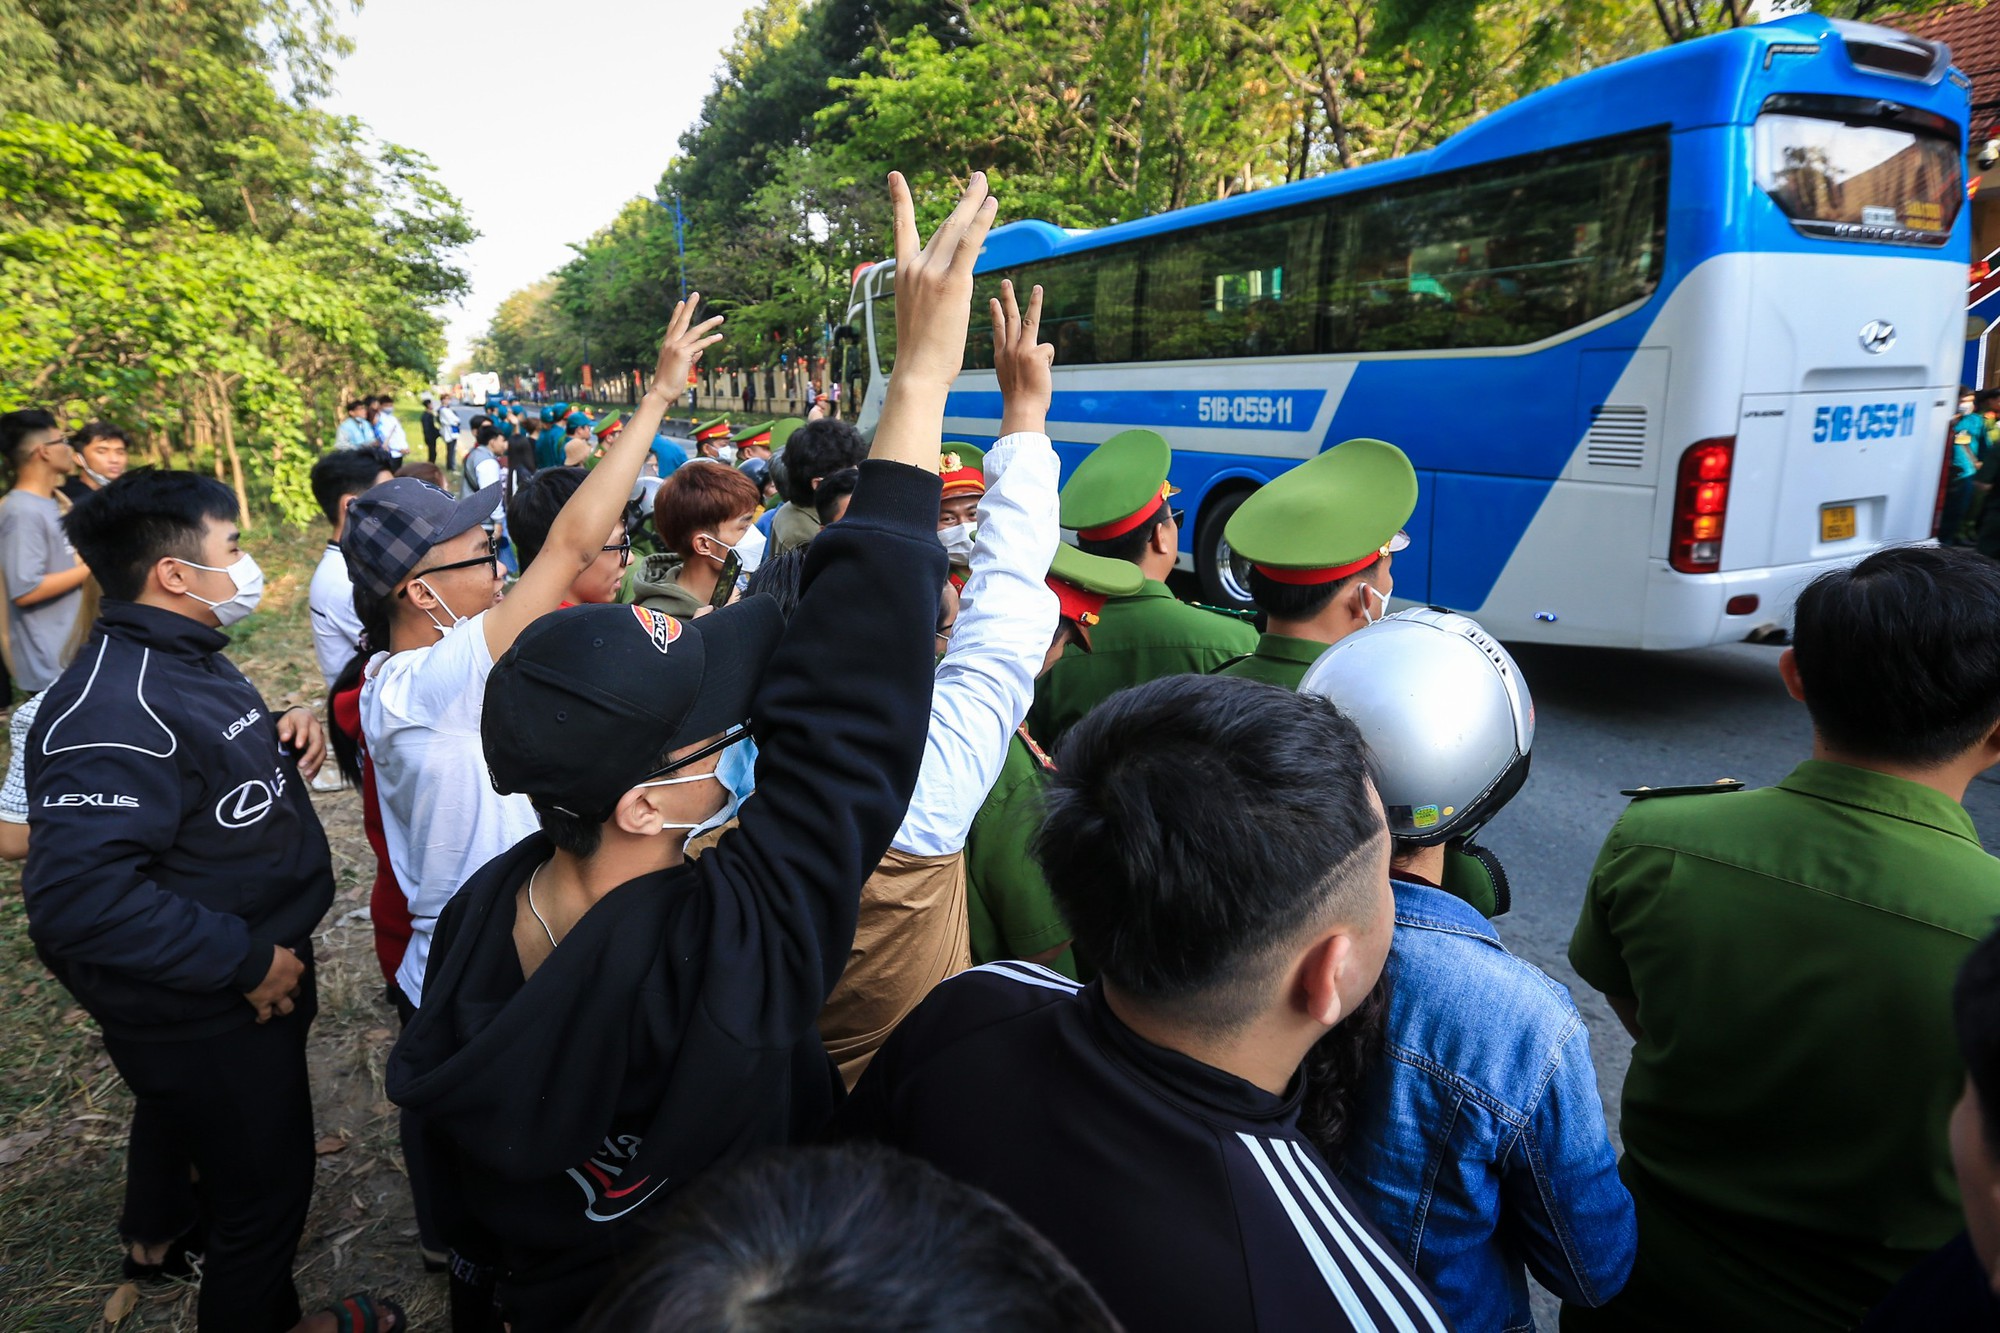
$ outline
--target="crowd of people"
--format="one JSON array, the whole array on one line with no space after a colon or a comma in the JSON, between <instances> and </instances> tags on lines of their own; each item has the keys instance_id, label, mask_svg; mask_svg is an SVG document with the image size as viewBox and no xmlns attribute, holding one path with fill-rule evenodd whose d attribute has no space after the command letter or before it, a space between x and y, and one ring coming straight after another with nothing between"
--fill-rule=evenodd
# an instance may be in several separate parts
<instances>
[{"instance_id":1,"label":"crowd of people","mask_svg":"<svg viewBox=\"0 0 2000 1333\"><path fill-rule=\"evenodd\" d=\"M669 436L664 418L723 322L675 306L650 389L629 416L596 419L566 403L425 404L426 460L411 460L386 396L356 403L311 478L331 533L307 597L328 706L273 711L223 652L264 586L229 488L190 472L126 468L118 433L30 411L0 415L6 655L24 691L0 816L40 957L93 1018L135 1102L119 1231L132 1280L198 1275L204 1331L381 1333L407 1324L393 1292L359 1293L307 1316L292 1277L315 1174L306 1038L317 1007L314 940L335 888L312 788L329 750L374 851L373 942L401 1031L386 1062L425 1266L448 1274L454 1330L1528 1330L1532 1281L1561 1299L1564 1329L1936 1330L2000 1328L2000 874L1961 803L1969 781L2000 761L2000 563L1952 545L1884 549L1805 588L1778 672L1812 721L1812 752L1778 785L1634 789L1587 883L1569 957L1633 1041L1615 1150L1584 1023L1567 989L1506 948L1493 924L1518 890L1479 836L1528 781L1536 721L1529 685L1507 650L1464 615L1388 606L1420 479L1394 443L1347 440L1268 483L1227 524L1263 625L1178 600L1166 585L1180 546L1170 439L1141 429L1105 440L1059 485L1040 288L990 302L1002 427L989 448L941 439L946 394L963 362L975 259L996 208L979 174L927 244L894 176L898 364L871 441L835 415Z\"/></svg>"}]
</instances>

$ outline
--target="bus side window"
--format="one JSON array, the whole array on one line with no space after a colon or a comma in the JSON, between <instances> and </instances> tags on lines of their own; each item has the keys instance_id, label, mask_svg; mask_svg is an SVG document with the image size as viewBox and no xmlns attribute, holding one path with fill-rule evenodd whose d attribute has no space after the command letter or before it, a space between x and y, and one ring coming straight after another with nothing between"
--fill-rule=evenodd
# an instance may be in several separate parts
<instances>
[{"instance_id":1,"label":"bus side window","mask_svg":"<svg viewBox=\"0 0 2000 1333\"><path fill-rule=\"evenodd\" d=\"M1320 246L1327 225L1323 210L1311 209L1164 238L1148 248L1143 259L1145 304L1140 312L1140 354L1147 360L1203 359L1311 353L1314 348Z\"/></svg>"},{"instance_id":2,"label":"bus side window","mask_svg":"<svg viewBox=\"0 0 2000 1333\"><path fill-rule=\"evenodd\" d=\"M1336 285L1349 316L1349 340L1328 350L1360 352L1514 346L1552 337L1649 294L1657 286L1665 218L1666 158L1664 148L1647 141L1474 169L1356 201L1352 248L1339 257L1351 277Z\"/></svg>"}]
</instances>

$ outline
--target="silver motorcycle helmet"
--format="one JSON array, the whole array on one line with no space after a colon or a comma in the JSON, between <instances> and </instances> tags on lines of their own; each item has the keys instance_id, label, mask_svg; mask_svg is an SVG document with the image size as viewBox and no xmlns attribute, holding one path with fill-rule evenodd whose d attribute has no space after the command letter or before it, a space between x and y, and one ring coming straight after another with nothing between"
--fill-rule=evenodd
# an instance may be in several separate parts
<instances>
[{"instance_id":1,"label":"silver motorcycle helmet","mask_svg":"<svg viewBox=\"0 0 2000 1333\"><path fill-rule=\"evenodd\" d=\"M1520 790L1528 774L1535 723L1534 706L1524 679L1510 654L1472 619L1433 607L1398 612L1333 644L1309 669L1299 689L1328 700L1355 723L1371 751L1392 837L1413 847L1466 842Z\"/></svg>"}]
</instances>

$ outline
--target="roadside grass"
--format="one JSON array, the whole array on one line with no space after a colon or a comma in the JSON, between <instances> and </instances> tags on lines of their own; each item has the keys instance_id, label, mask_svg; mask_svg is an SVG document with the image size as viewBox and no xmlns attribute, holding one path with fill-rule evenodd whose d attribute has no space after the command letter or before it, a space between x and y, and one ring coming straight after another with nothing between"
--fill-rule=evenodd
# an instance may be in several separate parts
<instances>
[{"instance_id":1,"label":"roadside grass","mask_svg":"<svg viewBox=\"0 0 2000 1333\"><path fill-rule=\"evenodd\" d=\"M107 1302L122 1302L117 1229L131 1101L92 1022L38 961L29 940L19 892L20 865L0 862L0 1116L0 1327L12 1333L106 1329ZM321 1010L308 1043L320 1154L313 1206L295 1269L307 1311L354 1291L377 1291L399 1300L418 1329L446 1326L445 1280L422 1272L398 1141L396 1112L383 1093L382 1070L397 1024L385 1001L365 907L375 867L362 831L355 791L313 794L333 850L337 896L315 939ZM323 687L313 656L306 602L308 583L328 533L322 524L306 532L264 524L246 531L244 543L268 572L261 610L231 630L230 655L275 710L304 702L323 712ZM169 1283L139 1288L116 1328L195 1329L195 1287ZM422 456L413 416L408 428Z\"/></svg>"}]
</instances>

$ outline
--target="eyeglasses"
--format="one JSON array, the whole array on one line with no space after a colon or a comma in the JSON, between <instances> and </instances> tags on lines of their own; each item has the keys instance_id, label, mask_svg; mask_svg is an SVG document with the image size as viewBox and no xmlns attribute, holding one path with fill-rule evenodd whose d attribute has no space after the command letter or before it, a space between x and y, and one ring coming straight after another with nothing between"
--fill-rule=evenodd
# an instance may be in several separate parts
<instances>
[{"instance_id":1,"label":"eyeglasses","mask_svg":"<svg viewBox=\"0 0 2000 1333\"><path fill-rule=\"evenodd\" d=\"M482 555L464 560L431 567L414 574L411 581L437 573L477 567L483 565L489 567L489 576L497 580L501 575L499 543L495 540L488 542L486 552ZM407 592L407 585L396 593L403 597Z\"/></svg>"},{"instance_id":2,"label":"eyeglasses","mask_svg":"<svg viewBox=\"0 0 2000 1333\"><path fill-rule=\"evenodd\" d=\"M748 722L733 727L716 740L705 746L646 775L642 782L666 776L698 761L718 753L748 736Z\"/></svg>"},{"instance_id":3,"label":"eyeglasses","mask_svg":"<svg viewBox=\"0 0 2000 1333\"><path fill-rule=\"evenodd\" d=\"M632 557L632 542L629 536L618 543L606 545L600 548L603 553L616 552L619 556L619 565L622 569L630 564Z\"/></svg>"},{"instance_id":4,"label":"eyeglasses","mask_svg":"<svg viewBox=\"0 0 2000 1333\"><path fill-rule=\"evenodd\" d=\"M1170 510L1170 517L1175 527L1180 528L1185 526L1185 510L1177 507Z\"/></svg>"}]
</instances>

